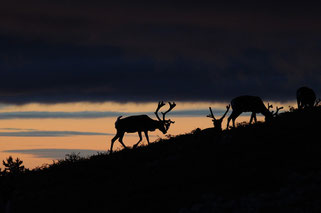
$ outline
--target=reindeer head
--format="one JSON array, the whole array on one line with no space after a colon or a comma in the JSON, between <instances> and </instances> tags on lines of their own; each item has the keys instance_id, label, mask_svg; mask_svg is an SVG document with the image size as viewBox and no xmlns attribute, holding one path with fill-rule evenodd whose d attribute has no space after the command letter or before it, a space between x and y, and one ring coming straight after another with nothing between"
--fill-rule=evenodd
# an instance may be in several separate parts
<instances>
[{"instance_id":1,"label":"reindeer head","mask_svg":"<svg viewBox=\"0 0 321 213\"><path fill-rule=\"evenodd\" d=\"M262 113L265 117L265 122L270 122L272 120L273 116L273 113L269 110L274 107L273 106L273 105L268 103L268 105L267 110L263 111L262 112Z\"/></svg>"},{"instance_id":2,"label":"reindeer head","mask_svg":"<svg viewBox=\"0 0 321 213\"><path fill-rule=\"evenodd\" d=\"M268 109L269 113L268 116L265 116L265 121L269 122L270 121L271 121L273 117L277 117L279 112L279 110L283 109L283 107L278 107L277 105L275 113L274 111L271 111L269 110L273 108L273 105L268 103Z\"/></svg>"},{"instance_id":3,"label":"reindeer head","mask_svg":"<svg viewBox=\"0 0 321 213\"><path fill-rule=\"evenodd\" d=\"M176 104L174 101L173 103L169 102L170 108L165 112L161 112L163 116L163 119L160 119L159 115L158 117L158 112L160 108L164 106L166 104L162 101L161 100L158 104L158 106L155 112L155 114L160 123L159 128L160 131L164 134L166 134L171 124L176 122L169 120L171 119L166 120L165 118L166 114L172 110L176 105Z\"/></svg>"},{"instance_id":4,"label":"reindeer head","mask_svg":"<svg viewBox=\"0 0 321 213\"><path fill-rule=\"evenodd\" d=\"M221 131L222 129L221 125L223 120L225 116L229 110L230 109L230 105L226 106L226 108L227 109L223 116L221 118L217 119L215 118L211 108L210 106L209 109L211 114L210 114L206 116L212 118L213 124L215 129L217 129Z\"/></svg>"}]
</instances>

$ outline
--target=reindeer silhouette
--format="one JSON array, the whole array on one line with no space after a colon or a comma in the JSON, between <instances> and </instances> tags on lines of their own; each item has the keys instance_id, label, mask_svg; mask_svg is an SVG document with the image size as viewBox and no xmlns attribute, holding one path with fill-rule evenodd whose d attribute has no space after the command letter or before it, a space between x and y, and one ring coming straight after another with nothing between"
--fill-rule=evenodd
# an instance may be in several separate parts
<instances>
[{"instance_id":1,"label":"reindeer silhouette","mask_svg":"<svg viewBox=\"0 0 321 213\"><path fill-rule=\"evenodd\" d=\"M213 120L214 130L215 130L219 132L223 131L222 130L222 122L224 118L228 112L230 108L230 105L227 105L226 107L226 111L222 117L218 119L215 118L213 113L211 107L209 107L210 113L210 114L206 116L213 119L212 122Z\"/></svg>"},{"instance_id":2,"label":"reindeer silhouette","mask_svg":"<svg viewBox=\"0 0 321 213\"><path fill-rule=\"evenodd\" d=\"M169 112L176 106L175 102L171 103L172 102L168 102L170 106L168 110L163 113L162 111L163 119L162 119L158 116L158 112L160 108L164 106L166 104L162 101L158 103L158 106L155 112L154 112L158 120L155 120L146 115L139 115L129 116L125 118L121 118L122 116L118 117L115 123L115 127L117 131L116 135L112 138L111 142L110 153L112 153L113 149L114 142L118 139L121 144L124 148L127 148L123 142L123 139L125 132L129 133L138 132L139 137L139 141L132 147L134 148L138 146L142 139L142 135L141 132L144 132L147 140L148 144L150 144L149 140L148 131L154 131L158 129L164 134L166 134L170 126L174 122L169 119L170 120L165 120L165 115Z\"/></svg>"},{"instance_id":3,"label":"reindeer silhouette","mask_svg":"<svg viewBox=\"0 0 321 213\"><path fill-rule=\"evenodd\" d=\"M233 123L233 127L235 127L235 121L236 119L241 113L246 112L252 112L250 120L250 125L254 119L255 122L257 122L256 115L256 113L260 113L264 115L266 121L270 121L273 117L277 115L279 110L283 108L283 107L277 108L277 110L274 114L272 111L271 113L269 109L273 107L272 105L268 104L268 108L265 106L261 98L257 96L250 96L244 95L246 96L239 96L233 99L232 99L231 103L232 109L233 110L230 116L228 117L227 128L228 130L230 121L232 118Z\"/></svg>"},{"instance_id":4,"label":"reindeer silhouette","mask_svg":"<svg viewBox=\"0 0 321 213\"><path fill-rule=\"evenodd\" d=\"M309 107L313 107L316 101L316 95L314 91L310 88L306 87L302 87L297 90L296 95L298 107L298 109L301 109Z\"/></svg>"}]
</instances>

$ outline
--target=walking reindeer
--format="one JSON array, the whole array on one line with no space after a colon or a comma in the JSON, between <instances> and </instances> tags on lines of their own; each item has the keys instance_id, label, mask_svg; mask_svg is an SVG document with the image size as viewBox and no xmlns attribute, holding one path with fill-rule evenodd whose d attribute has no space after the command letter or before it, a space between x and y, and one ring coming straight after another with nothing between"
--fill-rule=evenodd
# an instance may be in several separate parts
<instances>
[{"instance_id":1,"label":"walking reindeer","mask_svg":"<svg viewBox=\"0 0 321 213\"><path fill-rule=\"evenodd\" d=\"M148 131L154 131L158 129L164 134L166 134L171 124L176 123L173 121L165 119L166 114L172 110L176 106L175 102L169 102L169 108L166 112L162 112L162 119L159 117L158 112L165 104L163 101L160 101L155 112L154 112L156 116L157 120L155 120L146 115L139 115L129 116L125 118L121 116L118 117L115 123L115 127L117 131L116 135L112 138L111 142L110 153L114 152L113 151L113 147L114 143L118 138L121 145L125 148L127 148L123 142L123 138L125 133L131 133L138 132L139 140L132 148L136 148L142 139L142 133L143 131L147 140L148 144L150 144L148 133Z\"/></svg>"}]
</instances>

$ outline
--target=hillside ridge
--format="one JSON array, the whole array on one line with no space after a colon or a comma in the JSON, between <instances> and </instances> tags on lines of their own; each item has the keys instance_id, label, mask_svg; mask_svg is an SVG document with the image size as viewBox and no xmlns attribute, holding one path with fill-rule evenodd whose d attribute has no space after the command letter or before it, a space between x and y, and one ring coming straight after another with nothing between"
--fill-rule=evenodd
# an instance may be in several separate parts
<instances>
[{"instance_id":1,"label":"hillside ridge","mask_svg":"<svg viewBox=\"0 0 321 213\"><path fill-rule=\"evenodd\" d=\"M50 165L14 175L1 177L1 205L3 209L9 205L12 212L24 212L29 210L35 212L77 212L101 211L112 212L248 212L269 212L273 211L284 212L319 212L321 208L320 200L321 180L321 144L319 140L319 135L321 128L321 107L316 107L308 110L292 110L288 112L281 113L269 123L261 122L250 125L242 123L237 127L230 130L224 130L220 133L210 128L205 130L197 129L189 133L173 136L169 135L167 139L161 139L147 146L143 146L133 149L117 151L111 154L102 153L86 158L82 158L76 155L69 155L63 160Z\"/></svg>"}]
</instances>

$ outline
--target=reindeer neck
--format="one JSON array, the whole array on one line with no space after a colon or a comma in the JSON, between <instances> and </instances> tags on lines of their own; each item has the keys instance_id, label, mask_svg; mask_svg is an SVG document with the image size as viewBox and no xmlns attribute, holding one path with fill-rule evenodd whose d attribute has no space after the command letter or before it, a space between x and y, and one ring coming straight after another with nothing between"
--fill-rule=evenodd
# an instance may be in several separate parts
<instances>
[{"instance_id":1,"label":"reindeer neck","mask_svg":"<svg viewBox=\"0 0 321 213\"><path fill-rule=\"evenodd\" d=\"M261 113L266 117L270 117L271 116L271 112L264 106L262 108L262 112Z\"/></svg>"},{"instance_id":2,"label":"reindeer neck","mask_svg":"<svg viewBox=\"0 0 321 213\"><path fill-rule=\"evenodd\" d=\"M155 129L159 129L163 127L164 126L164 122L161 120L154 120L155 122L154 121Z\"/></svg>"}]
</instances>

